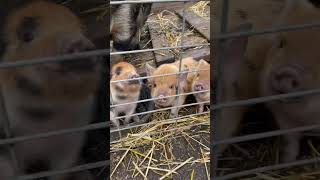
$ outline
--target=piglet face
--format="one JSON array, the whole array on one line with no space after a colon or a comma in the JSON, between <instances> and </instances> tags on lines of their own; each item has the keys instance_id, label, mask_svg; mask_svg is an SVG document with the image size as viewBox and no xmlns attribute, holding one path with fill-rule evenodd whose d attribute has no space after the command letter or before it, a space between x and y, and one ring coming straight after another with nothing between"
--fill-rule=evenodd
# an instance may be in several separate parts
<instances>
[{"instance_id":1,"label":"piglet face","mask_svg":"<svg viewBox=\"0 0 320 180\"><path fill-rule=\"evenodd\" d=\"M197 91L203 91L210 90L210 64L204 60L200 60L198 66L197 65L197 70L201 70L197 72L196 71L194 79L192 83L192 91L196 92ZM196 97L201 99L205 101L208 101L210 98L210 92L208 91L209 92L205 92L194 94Z\"/></svg>"},{"instance_id":2,"label":"piglet face","mask_svg":"<svg viewBox=\"0 0 320 180\"><path fill-rule=\"evenodd\" d=\"M84 34L82 25L79 20L71 11L64 7L56 4L42 1L37 1L21 8L8 16L4 32L8 46L3 58L6 61L18 61L57 56L92 50L96 47ZM98 57L93 57L55 63L50 63L7 70L3 72L3 77L11 77L3 80L5 84L12 86L15 88L24 87L21 90L33 96L46 96L56 99L61 97L65 99L86 97L95 92L98 85L99 79L100 68ZM37 89L37 92L30 89ZM56 13L47 13L54 11ZM20 82L28 82L23 84Z\"/></svg>"},{"instance_id":3,"label":"piglet face","mask_svg":"<svg viewBox=\"0 0 320 180\"><path fill-rule=\"evenodd\" d=\"M140 90L141 86L141 82L138 78L140 77L136 70L134 66L128 63L124 62L121 62L113 66L112 71L112 76L111 81L127 80L129 81L124 81L113 83L111 83L111 88L116 92L123 94L125 93L129 95L130 94L137 94Z\"/></svg>"},{"instance_id":4,"label":"piglet face","mask_svg":"<svg viewBox=\"0 0 320 180\"><path fill-rule=\"evenodd\" d=\"M260 76L260 91L263 96L285 94L308 90L320 87L320 75L319 70L320 66L318 62L320 56L318 52L318 48L314 47L320 40L316 34L317 32L313 30L309 30L305 32L290 32L277 36L274 45L268 54L264 68ZM277 112L282 112L293 119L312 119L319 116L320 95L317 94L313 95L294 97L268 103L273 105Z\"/></svg>"},{"instance_id":5,"label":"piglet face","mask_svg":"<svg viewBox=\"0 0 320 180\"><path fill-rule=\"evenodd\" d=\"M150 79L151 93L152 97L155 98L161 98L155 100L155 105L158 107L166 107L173 106L177 97L166 97L168 96L172 96L177 95L178 87L178 80L181 88L183 89L186 85L187 75L187 73L178 74L178 75L174 74L179 72L178 68L172 64L164 64L160 66L156 69L151 66L147 64L147 72L148 76L156 76L158 77L153 77ZM165 75L167 74L173 74L175 75ZM184 91L180 91L181 94Z\"/></svg>"}]
</instances>

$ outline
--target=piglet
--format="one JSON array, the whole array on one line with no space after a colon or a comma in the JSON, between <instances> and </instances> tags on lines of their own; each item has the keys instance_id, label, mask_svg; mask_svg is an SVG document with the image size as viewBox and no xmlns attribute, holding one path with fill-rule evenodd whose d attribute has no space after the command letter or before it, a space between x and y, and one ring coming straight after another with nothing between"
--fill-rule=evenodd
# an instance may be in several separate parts
<instances>
[{"instance_id":1,"label":"piglet","mask_svg":"<svg viewBox=\"0 0 320 180\"><path fill-rule=\"evenodd\" d=\"M179 111L181 107L178 107L185 103L186 95L182 95L176 96L179 90L180 94L191 92L191 77L188 72L184 71L190 71L195 68L197 62L193 58L189 57L190 58L185 58L181 60L182 64L181 65L181 69L182 73L176 74L174 73L179 73L180 61L175 61L177 62L167 64L163 64L156 68L153 67L147 63L146 66L148 76L158 76L150 78L151 92L152 98L159 98L154 101L156 108L177 107L171 109L170 117L173 118L177 117ZM175 96L173 97L166 97L168 96ZM174 75L167 75L172 74Z\"/></svg>"},{"instance_id":2,"label":"piglet","mask_svg":"<svg viewBox=\"0 0 320 180\"><path fill-rule=\"evenodd\" d=\"M193 92L210 90L210 64L204 60L202 59L201 59L198 64L198 65L196 69L201 71L196 72L194 76L194 78L192 82L192 90ZM194 94L195 97L198 103L201 102L209 101L210 99L210 91L206 91L208 92L203 92ZM204 106L205 104L209 106L209 102L204 104L199 104L198 112L201 113L203 112Z\"/></svg>"},{"instance_id":3,"label":"piglet","mask_svg":"<svg viewBox=\"0 0 320 180\"><path fill-rule=\"evenodd\" d=\"M319 29L306 29L299 31L285 32L274 36L274 43L266 58L264 68L260 75L260 92L262 96L277 95L291 93L319 88L320 80L320 66L319 62L320 56L319 51L317 47L320 40ZM320 113L319 109L320 103L320 94L311 94L313 95L302 96L291 98L283 99L276 101L266 102L267 106L272 112L281 130L313 125L320 124ZM292 162L298 157L300 150L300 141L302 137L302 132L294 132L283 135L283 145L280 151L280 162ZM307 20L315 22L320 18L320 12L316 9L298 8L287 16L286 22L292 25L298 24L302 24Z\"/></svg>"},{"instance_id":4,"label":"piglet","mask_svg":"<svg viewBox=\"0 0 320 180\"><path fill-rule=\"evenodd\" d=\"M140 121L138 116L129 116L136 112L135 111L137 105L136 101L140 100L139 99L141 87L141 80L132 80L140 77L136 70L134 66L126 62L120 62L112 67L112 75L111 81L127 80L129 81L123 81L110 84L110 89L113 105L128 103L132 103L133 104L123 105L117 106L113 108L113 115L115 118L118 117L119 113L124 113L126 116L124 121L127 125L132 118L136 122ZM119 120L111 119L113 124L118 127L120 127Z\"/></svg>"},{"instance_id":5,"label":"piglet","mask_svg":"<svg viewBox=\"0 0 320 180\"><path fill-rule=\"evenodd\" d=\"M139 101L144 100L150 99L148 100L150 101L140 102L138 103L136 109L136 113L142 113L154 110L155 108L155 106L153 100L151 100L152 96L151 95L151 90L147 83L149 82L146 79L142 84L142 86L140 92ZM150 120L151 114L152 113L146 113L148 114L143 114L139 115L140 123L148 122Z\"/></svg>"}]
</instances>

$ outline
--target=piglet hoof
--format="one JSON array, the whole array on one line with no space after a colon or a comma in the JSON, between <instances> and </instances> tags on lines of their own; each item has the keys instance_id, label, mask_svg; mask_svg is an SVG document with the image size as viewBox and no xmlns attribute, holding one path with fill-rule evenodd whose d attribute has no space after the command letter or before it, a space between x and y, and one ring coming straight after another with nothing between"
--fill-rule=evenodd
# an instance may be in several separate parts
<instances>
[{"instance_id":1,"label":"piglet hoof","mask_svg":"<svg viewBox=\"0 0 320 180\"><path fill-rule=\"evenodd\" d=\"M142 123L139 117L140 116L135 115L137 116L133 116L133 118L134 122L138 123Z\"/></svg>"},{"instance_id":2,"label":"piglet hoof","mask_svg":"<svg viewBox=\"0 0 320 180\"><path fill-rule=\"evenodd\" d=\"M281 165L283 163L289 163L294 161L298 158L294 155L290 154L282 154L281 158L282 157L281 159L280 157L280 161Z\"/></svg>"},{"instance_id":3,"label":"piglet hoof","mask_svg":"<svg viewBox=\"0 0 320 180\"><path fill-rule=\"evenodd\" d=\"M204 107L203 106L199 106L198 111L198 113L203 113Z\"/></svg>"},{"instance_id":4,"label":"piglet hoof","mask_svg":"<svg viewBox=\"0 0 320 180\"><path fill-rule=\"evenodd\" d=\"M170 113L169 119L170 118L177 118L178 116L178 114L176 113Z\"/></svg>"},{"instance_id":5,"label":"piglet hoof","mask_svg":"<svg viewBox=\"0 0 320 180\"><path fill-rule=\"evenodd\" d=\"M135 117L126 117L124 121L124 125L125 123L126 125L130 123L130 119Z\"/></svg>"},{"instance_id":6,"label":"piglet hoof","mask_svg":"<svg viewBox=\"0 0 320 180\"><path fill-rule=\"evenodd\" d=\"M111 120L112 123L114 127L119 128L120 126L119 120Z\"/></svg>"}]
</instances>

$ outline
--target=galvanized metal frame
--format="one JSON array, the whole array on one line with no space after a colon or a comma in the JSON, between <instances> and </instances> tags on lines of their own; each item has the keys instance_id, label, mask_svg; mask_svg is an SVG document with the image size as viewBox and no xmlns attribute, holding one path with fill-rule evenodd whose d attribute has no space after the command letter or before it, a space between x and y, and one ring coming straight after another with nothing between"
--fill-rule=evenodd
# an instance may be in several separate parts
<instances>
[{"instance_id":1,"label":"galvanized metal frame","mask_svg":"<svg viewBox=\"0 0 320 180\"><path fill-rule=\"evenodd\" d=\"M109 49L96 50L92 51L78 53L70 55L66 55L55 57L51 57L18 61L20 62L4 63L0 64L0 69L14 68L23 67L42 64L47 63L59 63L59 62L75 60L78 58L83 58L97 56L106 55L110 54L111 56L114 55L136 53L169 49L180 48L187 48L201 46L207 46L210 44L203 44L184 46L182 41L181 46L173 47L168 47L153 49L132 51L118 52L112 52L111 54ZM11 145L15 143L33 140L36 139L65 134L73 133L82 131L86 131L100 129L109 127L109 122L92 124L85 126L77 128L67 129L55 131L44 133L35 134L27 136L11 137L8 118L3 121L7 128L6 127L6 131L7 139L0 139L0 145ZM109 161L99 161L101 162L90 163L74 167L68 169L51 171L38 173L27 175L20 175L17 177L13 177L13 179L24 180L47 177L60 174L76 172L86 170L108 166L110 164ZM156 1L113 1L109 3L112 5L120 4L141 3L153 3L160 2L158 3L171 2L186 2L191 0L160 0ZM9 147L11 151L11 156L13 160L16 159L15 155L11 148ZM185 24L185 18L184 20L183 24ZM18 165L18 162L15 163ZM184 28L183 31L184 34Z\"/></svg>"},{"instance_id":2,"label":"galvanized metal frame","mask_svg":"<svg viewBox=\"0 0 320 180\"><path fill-rule=\"evenodd\" d=\"M126 80L111 81L110 83L113 83L134 80L149 79L154 77L169 76L176 75L187 72L207 71L210 69L203 69L192 71L181 71L181 66L182 54L184 53L184 49L187 48L195 47L210 46L210 43L200 44L188 45L184 45L184 38L186 22L185 17L186 2L199 2L194 0L139 0L137 1L110 1L110 5L126 4L139 3L162 3L179 2L183 2L182 23L182 38L179 46L173 47L163 47L159 48L147 49L128 51L112 52L110 53L111 57L115 55L131 54L135 53L150 52L161 50L180 49L181 53L179 60L180 62L179 71L178 73L166 74L155 76L147 76ZM163 108L151 111L140 113L135 113L129 116L134 116L157 112L167 110L173 109L179 107L186 107L193 106L206 103L210 103L208 102L197 103L187 104L179 106L173 107ZM121 131L122 131L148 125L154 124L154 122L149 122L149 123L133 125L111 129L111 133L119 132L120 139L122 136ZM154 101L160 98L151 98L149 99L141 100L134 102L130 103L116 104L118 105L111 104L110 108L120 106L137 103L141 102ZM176 97L184 95L188 95L195 94L203 92L207 92L211 90L205 90L207 91L184 93L178 91L177 95L167 96L168 97ZM192 115L179 117L170 119L167 120L176 120L187 117L192 116L200 115L209 113L209 111L202 113L197 113ZM115 120L123 118L127 116L118 116ZM111 144L115 143L117 141L113 141ZM176 86L180 86L179 82ZM207 1L209 0L204 0Z\"/></svg>"},{"instance_id":3,"label":"galvanized metal frame","mask_svg":"<svg viewBox=\"0 0 320 180\"><path fill-rule=\"evenodd\" d=\"M219 121L219 110L224 108L246 106L289 98L311 95L320 93L320 89L314 89L291 93L249 99L222 103L220 102L223 79L223 69L224 71L223 61L224 57L219 53L223 51L223 47L221 45L225 40L243 36L250 36L261 35L271 33L290 31L295 31L308 28L320 28L320 23L310 23L279 27L275 27L246 32L232 32L234 33L227 32L227 18L229 7L229 0L223 0L222 7L222 13L220 21L221 23L221 28L217 34L213 37L216 47L217 55L215 60L219 78L217 80L218 82L215 90L216 98L211 109L214 115L211 120L212 130L213 130L212 137L213 141L211 147L212 152L211 156L213 160L211 165L212 179L217 180L225 180L234 178L238 178L252 174L296 166L309 164L319 162L320 158L314 158L302 160L298 160L293 162L267 166L257 168L233 173L221 176L217 176L218 155L215 151L215 147L222 144L228 144L242 142L259 139L282 135L295 132L299 132L312 130L320 128L320 125L314 125L282 130L277 130L261 133L252 134L243 136L239 136L217 141L215 136L214 129Z\"/></svg>"}]
</instances>

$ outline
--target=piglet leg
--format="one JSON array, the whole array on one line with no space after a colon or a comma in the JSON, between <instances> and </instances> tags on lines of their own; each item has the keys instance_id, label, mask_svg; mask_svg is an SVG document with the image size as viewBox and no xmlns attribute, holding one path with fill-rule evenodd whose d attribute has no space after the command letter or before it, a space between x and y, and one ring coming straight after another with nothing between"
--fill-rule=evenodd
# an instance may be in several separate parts
<instances>
[{"instance_id":1,"label":"piglet leg","mask_svg":"<svg viewBox=\"0 0 320 180\"><path fill-rule=\"evenodd\" d=\"M204 104L199 104L198 111L198 113L202 113L204 109Z\"/></svg>"},{"instance_id":2,"label":"piglet leg","mask_svg":"<svg viewBox=\"0 0 320 180\"><path fill-rule=\"evenodd\" d=\"M117 117L118 117L118 112L116 111L114 112L110 111L110 120L114 125L115 127L119 127L120 126L119 119L113 119Z\"/></svg>"},{"instance_id":3,"label":"piglet leg","mask_svg":"<svg viewBox=\"0 0 320 180\"><path fill-rule=\"evenodd\" d=\"M132 116L133 113L134 115L135 109L136 108L132 108L126 115L125 120L124 119L125 124L129 124L131 118L139 118L136 116Z\"/></svg>"},{"instance_id":4,"label":"piglet leg","mask_svg":"<svg viewBox=\"0 0 320 180\"><path fill-rule=\"evenodd\" d=\"M183 105L185 101L186 97L185 95L181 95L183 96L179 96L176 102L175 107L171 109L170 119L171 118L176 118L178 117L178 113L181 108L182 107L177 107Z\"/></svg>"},{"instance_id":5,"label":"piglet leg","mask_svg":"<svg viewBox=\"0 0 320 180\"><path fill-rule=\"evenodd\" d=\"M295 161L297 157L299 154L300 148L300 144L301 134L299 133L291 133L283 136L284 146L282 150L281 151L280 162L282 163L286 163L290 162Z\"/></svg>"}]
</instances>

